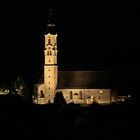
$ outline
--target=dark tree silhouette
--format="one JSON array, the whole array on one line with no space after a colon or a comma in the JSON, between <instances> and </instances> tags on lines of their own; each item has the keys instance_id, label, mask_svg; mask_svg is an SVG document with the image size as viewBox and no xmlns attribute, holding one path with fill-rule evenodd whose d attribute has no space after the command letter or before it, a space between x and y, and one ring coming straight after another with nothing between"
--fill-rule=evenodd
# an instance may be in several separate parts
<instances>
[{"instance_id":1,"label":"dark tree silhouette","mask_svg":"<svg viewBox=\"0 0 140 140\"><path fill-rule=\"evenodd\" d=\"M10 94L17 94L24 98L25 99L29 99L30 97L29 91L22 77L23 76L18 76L16 80L11 83L10 90Z\"/></svg>"},{"instance_id":2,"label":"dark tree silhouette","mask_svg":"<svg viewBox=\"0 0 140 140\"><path fill-rule=\"evenodd\" d=\"M66 102L63 96L63 93L61 92L57 92L54 99L54 104L55 104L57 108L62 109L65 104L66 106Z\"/></svg>"}]
</instances>

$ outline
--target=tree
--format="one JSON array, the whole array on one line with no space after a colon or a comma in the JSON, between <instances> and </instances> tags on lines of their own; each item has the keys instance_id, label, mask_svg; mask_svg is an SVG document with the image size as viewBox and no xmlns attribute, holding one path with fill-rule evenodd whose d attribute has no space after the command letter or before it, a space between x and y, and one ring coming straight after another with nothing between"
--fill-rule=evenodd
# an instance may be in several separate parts
<instances>
[{"instance_id":1,"label":"tree","mask_svg":"<svg viewBox=\"0 0 140 140\"><path fill-rule=\"evenodd\" d=\"M55 104L57 108L61 110L62 109L65 104L66 106L66 102L63 96L63 93L61 92L57 92L54 99L54 104Z\"/></svg>"},{"instance_id":2,"label":"tree","mask_svg":"<svg viewBox=\"0 0 140 140\"><path fill-rule=\"evenodd\" d=\"M20 76L18 76L14 83L13 88L13 89L15 93L15 94L19 94L21 96L25 99L29 99L30 97L29 92L25 83L22 77Z\"/></svg>"},{"instance_id":3,"label":"tree","mask_svg":"<svg viewBox=\"0 0 140 140\"><path fill-rule=\"evenodd\" d=\"M54 103L57 104L66 104L66 102L63 96L63 93L61 92L57 92L54 99Z\"/></svg>"}]
</instances>

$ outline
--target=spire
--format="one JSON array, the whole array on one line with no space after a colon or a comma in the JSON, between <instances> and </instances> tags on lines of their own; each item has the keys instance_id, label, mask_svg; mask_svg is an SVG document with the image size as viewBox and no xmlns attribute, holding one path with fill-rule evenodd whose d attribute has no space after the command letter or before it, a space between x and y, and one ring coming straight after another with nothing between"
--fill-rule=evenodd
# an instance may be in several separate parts
<instances>
[{"instance_id":1,"label":"spire","mask_svg":"<svg viewBox=\"0 0 140 140\"><path fill-rule=\"evenodd\" d=\"M51 10L50 8L48 17L47 28L46 33L55 34L56 34L56 26L54 20L54 14L52 8Z\"/></svg>"},{"instance_id":2,"label":"spire","mask_svg":"<svg viewBox=\"0 0 140 140\"><path fill-rule=\"evenodd\" d=\"M49 10L48 21L48 25L50 22L50 25L53 20L53 13L52 9Z\"/></svg>"}]
</instances>

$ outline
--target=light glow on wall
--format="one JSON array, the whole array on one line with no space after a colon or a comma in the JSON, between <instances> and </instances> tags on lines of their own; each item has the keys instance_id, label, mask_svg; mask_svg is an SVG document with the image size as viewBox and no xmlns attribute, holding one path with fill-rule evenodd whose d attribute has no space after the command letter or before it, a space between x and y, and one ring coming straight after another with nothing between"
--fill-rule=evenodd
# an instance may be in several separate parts
<instances>
[{"instance_id":1,"label":"light glow on wall","mask_svg":"<svg viewBox=\"0 0 140 140\"><path fill-rule=\"evenodd\" d=\"M101 91L100 89L99 93L103 93L102 89Z\"/></svg>"}]
</instances>

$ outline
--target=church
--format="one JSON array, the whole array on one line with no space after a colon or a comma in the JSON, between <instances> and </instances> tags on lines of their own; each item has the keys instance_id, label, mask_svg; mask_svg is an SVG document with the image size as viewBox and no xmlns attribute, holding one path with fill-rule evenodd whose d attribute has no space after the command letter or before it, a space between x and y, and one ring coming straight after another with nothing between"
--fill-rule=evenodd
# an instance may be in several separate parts
<instances>
[{"instance_id":1,"label":"church","mask_svg":"<svg viewBox=\"0 0 140 140\"><path fill-rule=\"evenodd\" d=\"M35 86L36 98L33 99L34 103L39 104L55 103L54 102L54 98L56 93L58 92L62 92L65 99L67 103L84 104L91 104L94 102L96 102L100 104L110 104L112 101L112 91L111 87L112 81L110 72L100 71L59 71L59 67L57 64L57 56L58 52L57 43L57 38L56 25L52 22L49 21L47 25L47 31L45 35L44 59L44 73L40 78L38 82Z\"/></svg>"}]
</instances>

